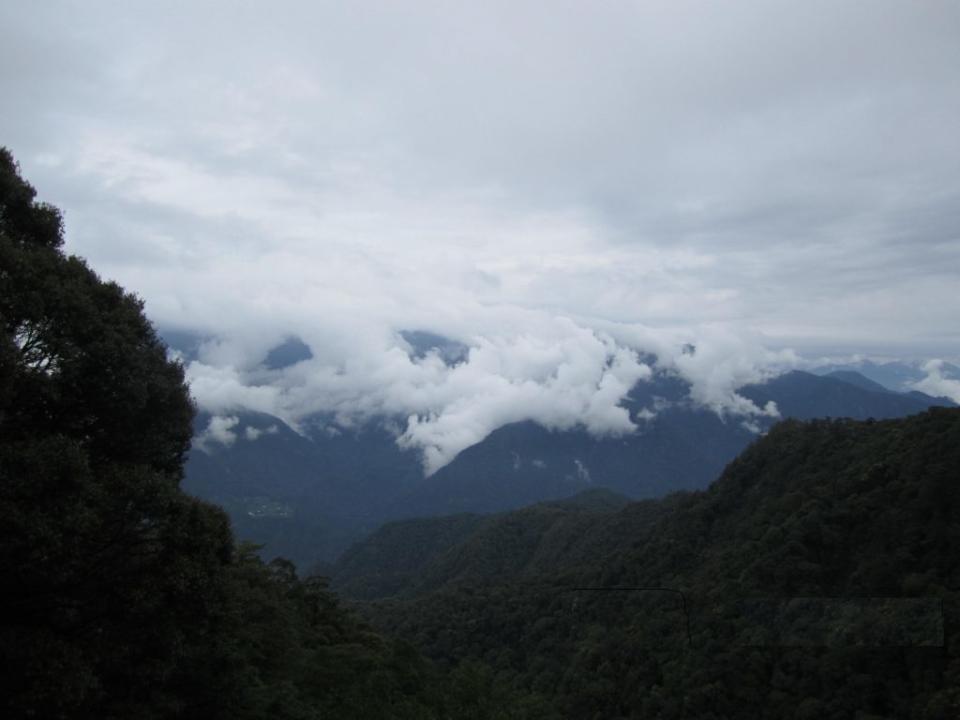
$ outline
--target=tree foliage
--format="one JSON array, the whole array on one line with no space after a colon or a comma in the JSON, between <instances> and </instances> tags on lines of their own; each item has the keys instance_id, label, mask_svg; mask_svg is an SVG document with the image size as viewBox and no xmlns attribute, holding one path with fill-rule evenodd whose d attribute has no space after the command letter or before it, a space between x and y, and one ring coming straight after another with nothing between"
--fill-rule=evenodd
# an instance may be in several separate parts
<instances>
[{"instance_id":1,"label":"tree foliage","mask_svg":"<svg viewBox=\"0 0 960 720\"><path fill-rule=\"evenodd\" d=\"M478 526L459 545L438 554L405 581L406 592L366 580L358 561L371 555L358 548L347 559L344 589L366 597L379 589L381 600L361 606L377 627L390 627L440 663L483 662L514 691L548 697L565 717L814 718L943 718L960 716L960 409L934 409L903 420L783 422L740 456L708 490L632 505L614 513L560 514L548 505L500 516ZM675 593L631 588L665 588L684 592L685 607ZM394 544L403 539L392 527Z\"/></svg>"},{"instance_id":2,"label":"tree foliage","mask_svg":"<svg viewBox=\"0 0 960 720\"><path fill-rule=\"evenodd\" d=\"M207 601L209 579L231 556L228 522L220 512L181 493L178 486L189 441L192 409L180 366L169 361L137 299L113 283L103 282L81 259L63 254L61 215L56 209L35 201L35 190L21 178L9 151L0 151L0 404L0 557L9 591L0 596L4 699L12 711L55 717L81 707L141 707L176 665L178 654L196 618L195 607Z\"/></svg>"}]
</instances>

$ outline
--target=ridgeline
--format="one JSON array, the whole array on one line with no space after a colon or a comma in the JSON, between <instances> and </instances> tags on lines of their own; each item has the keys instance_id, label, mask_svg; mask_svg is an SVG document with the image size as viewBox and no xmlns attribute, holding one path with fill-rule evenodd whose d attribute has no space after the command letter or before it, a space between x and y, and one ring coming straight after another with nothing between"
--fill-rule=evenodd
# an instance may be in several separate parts
<instances>
[{"instance_id":1,"label":"ridgeline","mask_svg":"<svg viewBox=\"0 0 960 720\"><path fill-rule=\"evenodd\" d=\"M334 585L357 598L374 625L394 631L441 663L483 662L516 692L550 697L559 717L820 718L957 718L960 689L960 410L935 408L904 420L782 422L738 457L709 489L606 510L542 505L476 522L453 547L421 549L422 567L408 571L399 592L384 570L409 549L404 538L426 538L420 527L443 522L436 519L390 525L344 556L334 574Z\"/></svg>"}]
</instances>

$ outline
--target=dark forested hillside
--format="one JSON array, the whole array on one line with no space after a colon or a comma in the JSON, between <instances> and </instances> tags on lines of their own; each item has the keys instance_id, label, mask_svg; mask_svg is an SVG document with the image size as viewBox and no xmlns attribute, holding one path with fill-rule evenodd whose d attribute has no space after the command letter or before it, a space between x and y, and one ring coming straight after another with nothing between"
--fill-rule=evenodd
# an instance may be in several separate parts
<instances>
[{"instance_id":1,"label":"dark forested hillside","mask_svg":"<svg viewBox=\"0 0 960 720\"><path fill-rule=\"evenodd\" d=\"M349 549L333 568L335 587L350 597L372 599L397 595L411 596L453 582L474 582L513 577L551 570L559 572L593 556L602 556L607 533L597 537L598 517L607 516L629 503L626 499L604 490L591 490L565 500L541 504L516 511L488 516L465 514L389 523L368 538ZM634 520L649 504L638 503L628 515Z\"/></svg>"},{"instance_id":2,"label":"dark forested hillside","mask_svg":"<svg viewBox=\"0 0 960 720\"><path fill-rule=\"evenodd\" d=\"M391 587L364 610L377 624L397 630L437 660L451 662L472 658L488 663L521 692L537 692L556 699L556 710L566 717L641 717L956 718L960 706L960 410L934 409L904 420L783 422L736 459L708 490L628 506L620 510L543 519L558 510L543 506L490 519L477 525L457 546L425 563L396 595ZM345 592L372 588L344 558Z\"/></svg>"}]
</instances>

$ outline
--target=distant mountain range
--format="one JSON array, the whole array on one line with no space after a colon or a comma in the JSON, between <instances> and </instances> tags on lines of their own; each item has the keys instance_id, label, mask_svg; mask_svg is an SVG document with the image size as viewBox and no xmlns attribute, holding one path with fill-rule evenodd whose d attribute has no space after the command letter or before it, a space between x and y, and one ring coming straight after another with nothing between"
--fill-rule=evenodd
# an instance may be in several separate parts
<instances>
[{"instance_id":1,"label":"distant mountain range","mask_svg":"<svg viewBox=\"0 0 960 720\"><path fill-rule=\"evenodd\" d=\"M905 393L913 391L913 384L923 380L927 374L919 363L910 363L895 361L880 363L869 360L863 360L858 362L825 364L811 370L814 374L831 376L862 384L864 379L873 382L869 385L875 390L878 386L891 391ZM944 377L953 380L960 380L960 367L944 362L940 368Z\"/></svg>"},{"instance_id":2,"label":"distant mountain range","mask_svg":"<svg viewBox=\"0 0 960 720\"><path fill-rule=\"evenodd\" d=\"M333 561L351 544L389 520L463 513L493 513L572 496L587 489L606 488L630 499L657 498L671 491L705 488L735 456L774 424L775 418L722 417L691 402L687 383L676 376L660 372L650 381L638 383L623 404L639 426L634 434L599 439L583 430L551 431L529 421L501 427L432 475L424 478L418 453L397 447L392 418L375 419L360 427L339 428L331 417L317 416L303 420L299 434L275 416L236 412L230 443L196 442L187 464L185 490L223 505L231 514L238 536L264 544L265 555L285 555L306 571ZM773 400L784 418L850 417L856 419L901 417L953 402L916 393L897 393L852 370L831 370L823 375L795 371L738 391L761 407ZM201 413L195 424L201 438L211 418ZM413 335L406 340L414 347L434 340ZM446 349L453 362L460 350L452 345ZM303 354L295 344L289 344L287 355ZM655 417L646 420L644 410L656 409Z\"/></svg>"}]
</instances>

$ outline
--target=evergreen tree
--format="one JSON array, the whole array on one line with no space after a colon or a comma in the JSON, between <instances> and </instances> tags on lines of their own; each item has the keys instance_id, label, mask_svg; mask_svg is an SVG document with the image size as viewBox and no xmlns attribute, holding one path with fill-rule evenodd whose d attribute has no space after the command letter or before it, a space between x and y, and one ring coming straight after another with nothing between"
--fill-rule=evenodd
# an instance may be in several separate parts
<instances>
[{"instance_id":1,"label":"evergreen tree","mask_svg":"<svg viewBox=\"0 0 960 720\"><path fill-rule=\"evenodd\" d=\"M183 459L190 441L192 408L180 365L171 361L142 310L142 302L113 283L102 281L81 259L64 254L61 215L54 207L36 202L34 189L21 178L9 150L0 149L0 530L0 560L7 590L0 597L0 651L3 716L154 715L163 691L206 604L214 602L219 575L231 557L232 541L225 515L179 491Z\"/></svg>"}]
</instances>

